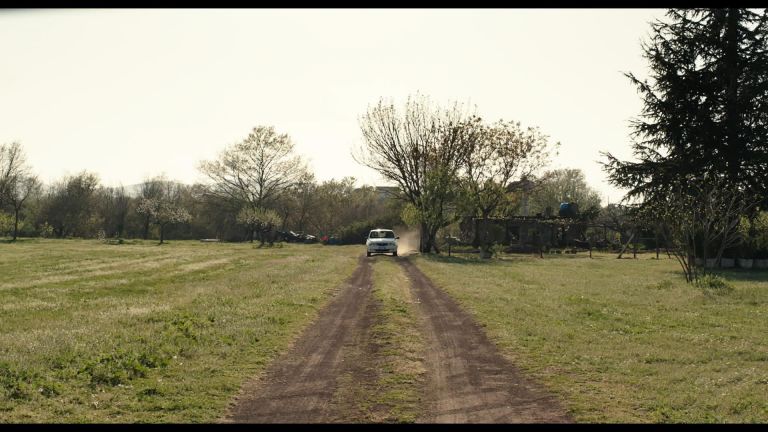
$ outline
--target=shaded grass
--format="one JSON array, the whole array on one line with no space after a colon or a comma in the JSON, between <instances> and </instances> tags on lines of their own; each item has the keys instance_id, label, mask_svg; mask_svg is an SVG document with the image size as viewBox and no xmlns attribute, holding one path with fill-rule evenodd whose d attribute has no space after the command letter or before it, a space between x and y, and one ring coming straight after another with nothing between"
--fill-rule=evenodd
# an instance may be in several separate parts
<instances>
[{"instance_id":1,"label":"shaded grass","mask_svg":"<svg viewBox=\"0 0 768 432\"><path fill-rule=\"evenodd\" d=\"M0 379L0 422L209 422L219 417L243 381L259 372L291 342L355 268L359 247L325 247L318 245L288 245L283 248L259 249L247 244L208 243L175 241L161 247L151 242L114 245L78 240L36 240L0 245Z\"/></svg>"},{"instance_id":2,"label":"shaded grass","mask_svg":"<svg viewBox=\"0 0 768 432\"><path fill-rule=\"evenodd\" d=\"M606 422L768 422L768 273L762 272L722 271L722 275L734 289L716 292L686 284L675 261L667 259L616 260L614 254L594 254L595 258L548 256L544 260L521 255L483 262L470 257L451 257L417 256L413 260L433 281L446 290L477 318L502 352L560 396L577 421Z\"/></svg>"}]
</instances>

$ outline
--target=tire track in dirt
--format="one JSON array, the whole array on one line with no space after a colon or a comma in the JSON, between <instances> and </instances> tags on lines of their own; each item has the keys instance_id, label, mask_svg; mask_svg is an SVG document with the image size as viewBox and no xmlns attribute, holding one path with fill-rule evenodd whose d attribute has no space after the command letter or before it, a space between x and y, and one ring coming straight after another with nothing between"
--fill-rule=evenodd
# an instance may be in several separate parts
<instances>
[{"instance_id":1,"label":"tire track in dirt","mask_svg":"<svg viewBox=\"0 0 768 432\"><path fill-rule=\"evenodd\" d=\"M573 422L554 396L548 393L543 387L522 375L521 371L504 358L477 323L446 293L437 287L412 263L406 258L397 258L408 276L425 320L425 333L427 344L425 363L428 372L428 383L424 415L417 421L429 423L558 423Z\"/></svg>"},{"instance_id":2,"label":"tire track in dirt","mask_svg":"<svg viewBox=\"0 0 768 432\"><path fill-rule=\"evenodd\" d=\"M246 384L223 421L249 423L310 423L343 421L354 422L359 413L351 412L354 405L349 399L347 391L338 392L339 377L352 375L353 382L346 385L364 384L353 381L369 381L376 378L365 364L371 356L367 352L367 337L377 305L371 303L372 275L372 263L361 256L359 265L337 296L324 308L320 311L318 319L305 330L288 353L275 360L264 372L261 379Z\"/></svg>"}]
</instances>

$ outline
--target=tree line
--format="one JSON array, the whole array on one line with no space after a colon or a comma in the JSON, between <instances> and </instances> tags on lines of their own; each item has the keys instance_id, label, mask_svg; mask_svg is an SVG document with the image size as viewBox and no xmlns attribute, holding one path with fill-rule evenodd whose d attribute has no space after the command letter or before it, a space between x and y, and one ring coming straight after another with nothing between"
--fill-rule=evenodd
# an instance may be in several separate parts
<instances>
[{"instance_id":1,"label":"tree line","mask_svg":"<svg viewBox=\"0 0 768 432\"><path fill-rule=\"evenodd\" d=\"M159 175L132 186L103 186L95 173L85 171L64 177L48 185L43 185L27 162L22 146L18 143L0 144L0 235L9 235L13 241L18 237L89 238L118 238L189 239L215 238L227 241L274 241L279 231L321 234L344 234L360 225L398 224L400 209L372 186L357 187L353 177L318 182L299 157L293 154L293 145L287 135L279 135L270 127L258 127L242 142L228 147L214 160L201 162L199 169L212 181L187 185Z\"/></svg>"},{"instance_id":2,"label":"tree line","mask_svg":"<svg viewBox=\"0 0 768 432\"><path fill-rule=\"evenodd\" d=\"M357 186L353 177L318 182L299 155L295 154L290 137L265 126L256 127L243 141L224 148L215 159L200 162L198 169L209 181L189 185L158 175L131 186L104 186L95 173L83 171L44 185L33 173L20 143L0 144L0 234L12 237L92 238L115 239L127 238L158 239L194 239L213 238L229 241L274 242L283 232L310 233L326 240L331 238L340 243L359 243L372 227L425 226L432 239L431 250L438 250L440 239L436 232L468 215L486 217L517 214L521 211L519 191L500 186L513 177L527 176L534 180L531 168L493 166L493 151L504 161L518 160L513 147L501 148L502 138L490 134L506 134L505 140L523 139L521 146L543 146L543 138L537 130L521 130L518 124L500 124L495 132L483 130L485 141L472 143L473 158L466 158L472 178L454 178L445 173L442 179L431 179L428 190L422 191L417 183L410 189ZM526 209L533 214L557 206L564 200L577 201L591 208L600 207L599 193L587 185L582 171L573 169L546 171L535 180L536 187L526 195ZM440 203L439 215L432 215L429 205ZM378 168L380 172L391 169L385 165ZM431 165L423 171L432 176ZM476 207L472 205L472 199L478 199ZM467 152L453 155L467 157Z\"/></svg>"}]
</instances>

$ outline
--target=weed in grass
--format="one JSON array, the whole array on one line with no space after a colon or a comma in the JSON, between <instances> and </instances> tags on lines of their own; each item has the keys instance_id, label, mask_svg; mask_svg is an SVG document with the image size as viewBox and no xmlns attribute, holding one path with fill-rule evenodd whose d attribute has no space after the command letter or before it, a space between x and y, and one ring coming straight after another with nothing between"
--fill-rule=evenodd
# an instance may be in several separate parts
<instances>
[{"instance_id":1,"label":"weed in grass","mask_svg":"<svg viewBox=\"0 0 768 432\"><path fill-rule=\"evenodd\" d=\"M707 293L711 293L717 295L726 295L734 291L733 286L721 276L712 274L706 274L696 279L696 285L702 289Z\"/></svg>"},{"instance_id":2,"label":"weed in grass","mask_svg":"<svg viewBox=\"0 0 768 432\"><path fill-rule=\"evenodd\" d=\"M664 279L664 280L646 286L650 289L661 290L668 290L673 288L674 287L674 283L668 279Z\"/></svg>"}]
</instances>

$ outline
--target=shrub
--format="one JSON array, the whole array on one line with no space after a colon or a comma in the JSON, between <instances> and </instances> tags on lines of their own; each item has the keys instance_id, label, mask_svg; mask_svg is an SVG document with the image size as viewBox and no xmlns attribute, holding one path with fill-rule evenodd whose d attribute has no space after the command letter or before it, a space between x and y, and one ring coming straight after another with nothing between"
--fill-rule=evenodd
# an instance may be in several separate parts
<instances>
[{"instance_id":1,"label":"shrub","mask_svg":"<svg viewBox=\"0 0 768 432\"><path fill-rule=\"evenodd\" d=\"M710 290L717 294L725 294L733 290L733 286L720 276L712 274L706 274L696 279L696 284L701 288L705 290Z\"/></svg>"}]
</instances>

